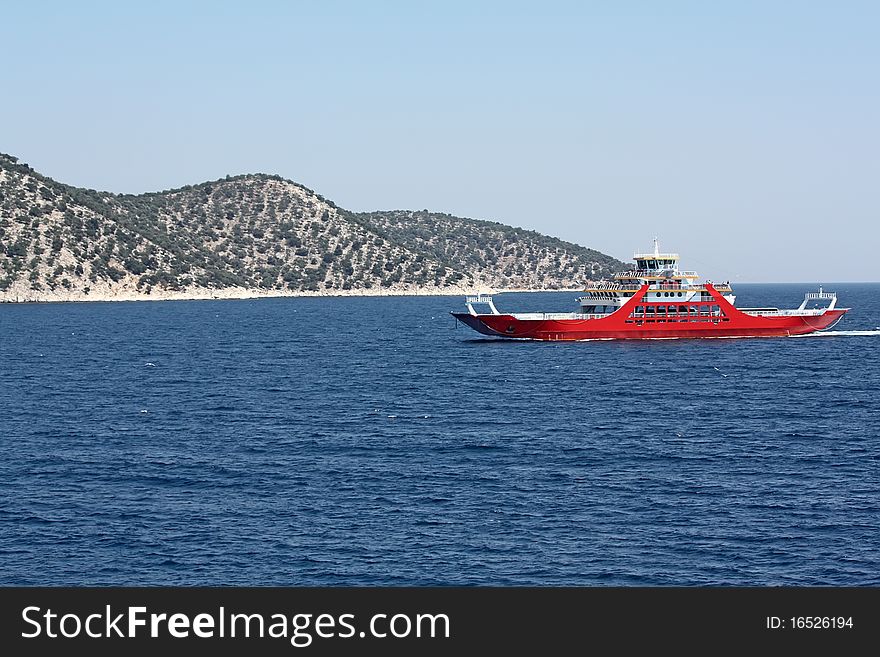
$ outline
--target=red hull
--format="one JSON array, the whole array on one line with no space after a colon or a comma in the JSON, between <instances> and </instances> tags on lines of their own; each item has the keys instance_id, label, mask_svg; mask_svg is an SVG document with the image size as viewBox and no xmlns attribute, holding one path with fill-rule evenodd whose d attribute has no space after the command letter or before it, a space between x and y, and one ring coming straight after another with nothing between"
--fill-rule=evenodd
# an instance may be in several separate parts
<instances>
[{"instance_id":1,"label":"red hull","mask_svg":"<svg viewBox=\"0 0 880 657\"><path fill-rule=\"evenodd\" d=\"M840 319L847 309L827 310L820 314L790 314L771 316L756 316L739 311L709 284L706 284L713 303L721 309L719 315L700 317L674 316L649 318L635 315L633 311L639 305L644 303L644 294L648 289L647 284L623 306L613 314L597 319L523 319L511 315L454 313L455 318L481 333L497 337L540 340L654 339L663 338L699 338L772 337L802 335L825 329Z\"/></svg>"}]
</instances>

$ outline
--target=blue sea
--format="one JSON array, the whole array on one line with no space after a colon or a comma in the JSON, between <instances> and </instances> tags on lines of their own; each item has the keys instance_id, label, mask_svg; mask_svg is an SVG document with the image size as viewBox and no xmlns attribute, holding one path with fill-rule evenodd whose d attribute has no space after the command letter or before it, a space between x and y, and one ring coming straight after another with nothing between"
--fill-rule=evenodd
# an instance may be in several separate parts
<instances>
[{"instance_id":1,"label":"blue sea","mask_svg":"<svg viewBox=\"0 0 880 657\"><path fill-rule=\"evenodd\" d=\"M852 311L830 334L797 338L557 343L497 341L456 325L448 313L464 308L461 297L315 298L220 301L0 305L0 585L880 585L880 284L827 284ZM735 286L739 306L797 306L810 285L741 285ZM568 293L497 294L501 311L574 310L576 293Z\"/></svg>"}]
</instances>

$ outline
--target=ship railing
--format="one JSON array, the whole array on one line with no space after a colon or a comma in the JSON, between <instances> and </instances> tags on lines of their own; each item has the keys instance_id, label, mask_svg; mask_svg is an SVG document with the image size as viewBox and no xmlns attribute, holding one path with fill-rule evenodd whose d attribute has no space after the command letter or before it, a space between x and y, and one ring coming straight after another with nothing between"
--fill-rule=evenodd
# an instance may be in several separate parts
<instances>
[{"instance_id":1,"label":"ship railing","mask_svg":"<svg viewBox=\"0 0 880 657\"><path fill-rule=\"evenodd\" d=\"M467 296L465 301L468 311L471 315L478 315L474 309L473 304L486 304L489 308L492 314L496 315L500 314L494 304L491 296L489 295L478 294L477 296Z\"/></svg>"},{"instance_id":2,"label":"ship railing","mask_svg":"<svg viewBox=\"0 0 880 657\"><path fill-rule=\"evenodd\" d=\"M640 284L623 284L614 282L602 281L587 281L585 284L585 289L589 290L608 291L615 291L619 290L628 291L634 291L638 290L643 286Z\"/></svg>"},{"instance_id":3,"label":"ship railing","mask_svg":"<svg viewBox=\"0 0 880 657\"><path fill-rule=\"evenodd\" d=\"M641 270L636 269L623 272L617 272L613 275L616 277L651 277L661 275L661 272L671 271L667 269ZM698 278L699 274L695 271L681 270L672 270L672 275L687 278Z\"/></svg>"},{"instance_id":4,"label":"ship railing","mask_svg":"<svg viewBox=\"0 0 880 657\"><path fill-rule=\"evenodd\" d=\"M635 284L626 285L610 281L586 281L586 287L590 289L603 290L637 290L642 286Z\"/></svg>"},{"instance_id":5,"label":"ship railing","mask_svg":"<svg viewBox=\"0 0 880 657\"><path fill-rule=\"evenodd\" d=\"M805 309L799 308L794 310L762 310L738 309L751 316L763 316L767 317L780 316L816 316L824 314L829 308Z\"/></svg>"},{"instance_id":6,"label":"ship railing","mask_svg":"<svg viewBox=\"0 0 880 657\"><path fill-rule=\"evenodd\" d=\"M684 284L677 282L659 282L652 285L650 289L657 289L694 290L705 290L705 284ZM716 289L730 289L730 285L728 281L721 283L712 283Z\"/></svg>"},{"instance_id":7,"label":"ship railing","mask_svg":"<svg viewBox=\"0 0 880 657\"><path fill-rule=\"evenodd\" d=\"M638 284L628 285L614 283L610 284L601 282L594 283L588 282L584 289L591 291L638 291L642 286ZM650 290L669 290L696 291L705 290L705 285L700 285L682 284L678 282L661 282L650 285ZM715 288L726 291L731 290L729 282L714 284Z\"/></svg>"},{"instance_id":8,"label":"ship railing","mask_svg":"<svg viewBox=\"0 0 880 657\"><path fill-rule=\"evenodd\" d=\"M518 313L511 315L519 320L571 320L602 319L608 317L611 313L593 313L589 314L577 313Z\"/></svg>"},{"instance_id":9,"label":"ship railing","mask_svg":"<svg viewBox=\"0 0 880 657\"><path fill-rule=\"evenodd\" d=\"M810 292L805 294L804 299L798 310L802 312L810 301L829 301L828 306L823 310L830 310L835 307L837 300L837 296L835 292L824 292L821 286L817 292Z\"/></svg>"}]
</instances>

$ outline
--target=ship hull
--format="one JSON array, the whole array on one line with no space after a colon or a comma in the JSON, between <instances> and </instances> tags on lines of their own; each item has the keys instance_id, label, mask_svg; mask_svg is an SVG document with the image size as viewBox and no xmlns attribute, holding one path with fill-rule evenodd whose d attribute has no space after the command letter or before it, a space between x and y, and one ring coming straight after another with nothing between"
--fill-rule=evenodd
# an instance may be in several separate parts
<instances>
[{"instance_id":1,"label":"ship hull","mask_svg":"<svg viewBox=\"0 0 880 657\"><path fill-rule=\"evenodd\" d=\"M713 289L711 285L707 285L718 310L718 316L671 316L662 318L636 315L633 311L647 290L647 286L616 312L600 318L562 318L537 314L521 317L514 314L489 314L451 313L455 318L481 334L502 338L553 341L632 339L782 337L802 335L826 329L841 319L848 309L829 309L817 314L808 311L801 314L796 311L772 316L749 314L737 309Z\"/></svg>"},{"instance_id":2,"label":"ship hull","mask_svg":"<svg viewBox=\"0 0 880 657\"><path fill-rule=\"evenodd\" d=\"M535 320L521 320L512 315L471 315L467 313L452 313L455 318L482 334L506 339L557 340L649 339L678 338L729 338L752 337L782 337L802 335L826 329L840 319L846 310L830 310L822 315L769 318L754 317L755 322L746 321L737 323L725 322L657 322L652 328L634 325L614 326L607 319Z\"/></svg>"}]
</instances>

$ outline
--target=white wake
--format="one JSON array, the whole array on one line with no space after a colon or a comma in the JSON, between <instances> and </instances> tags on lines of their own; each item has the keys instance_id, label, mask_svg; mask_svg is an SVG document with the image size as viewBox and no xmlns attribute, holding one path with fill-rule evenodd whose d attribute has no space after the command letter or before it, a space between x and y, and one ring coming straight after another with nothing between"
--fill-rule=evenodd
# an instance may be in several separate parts
<instances>
[{"instance_id":1,"label":"white wake","mask_svg":"<svg viewBox=\"0 0 880 657\"><path fill-rule=\"evenodd\" d=\"M846 330L818 331L813 333L801 335L791 336L792 337L802 338L819 337L848 336L880 336L880 329L874 330Z\"/></svg>"}]
</instances>

